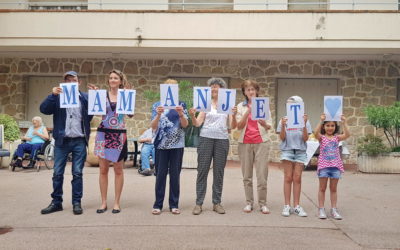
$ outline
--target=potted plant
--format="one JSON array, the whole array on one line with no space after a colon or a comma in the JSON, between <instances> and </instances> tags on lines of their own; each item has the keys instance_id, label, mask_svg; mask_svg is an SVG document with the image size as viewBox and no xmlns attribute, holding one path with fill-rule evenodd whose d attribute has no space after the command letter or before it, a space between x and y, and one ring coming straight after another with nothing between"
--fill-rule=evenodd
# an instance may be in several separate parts
<instances>
[{"instance_id":1,"label":"potted plant","mask_svg":"<svg viewBox=\"0 0 400 250\"><path fill-rule=\"evenodd\" d=\"M193 126L189 116L189 124L187 128L185 128L185 150L183 162L183 168L192 168L197 166L197 147L199 142L200 128ZM193 105L193 86L194 86L192 82L185 80L183 80L178 82L179 88L179 100L185 102L187 109L191 108ZM144 96L148 101L154 102L160 100L160 92L149 91L144 91Z\"/></svg>"},{"instance_id":2,"label":"potted plant","mask_svg":"<svg viewBox=\"0 0 400 250\"><path fill-rule=\"evenodd\" d=\"M358 159L358 166L360 171L372 173L400 173L400 102L397 102L390 106L368 106L365 110L369 123L377 129L382 129L389 146L384 145L382 138L371 135L368 135L362 138L358 142L358 150L359 154Z\"/></svg>"},{"instance_id":3,"label":"potted plant","mask_svg":"<svg viewBox=\"0 0 400 250\"><path fill-rule=\"evenodd\" d=\"M20 137L20 131L17 123L14 118L6 114L0 114L0 124L4 125L4 134L5 144L4 142L3 148L4 148L10 151L10 157L4 157L0 158L1 163L0 164L1 167L8 167L11 161L12 156L14 152L17 147L21 142Z\"/></svg>"}]
</instances>

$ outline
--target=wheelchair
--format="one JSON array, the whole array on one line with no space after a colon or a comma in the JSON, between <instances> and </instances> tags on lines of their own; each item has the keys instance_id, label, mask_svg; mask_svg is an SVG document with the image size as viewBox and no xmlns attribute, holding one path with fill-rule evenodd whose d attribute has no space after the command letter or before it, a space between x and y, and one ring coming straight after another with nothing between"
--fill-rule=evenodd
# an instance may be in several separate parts
<instances>
[{"instance_id":1,"label":"wheelchair","mask_svg":"<svg viewBox=\"0 0 400 250\"><path fill-rule=\"evenodd\" d=\"M39 172L43 162L46 168L50 170L54 167L54 139L52 139L44 142L40 149L36 151L34 156L32 160L30 157L30 153L25 153L22 159L22 167L23 169L27 169L36 168L37 172ZM13 171L14 172L17 166L15 165L17 158L16 153L14 153L9 167L11 171ZM32 166L33 161L36 161L34 165Z\"/></svg>"}]
</instances>

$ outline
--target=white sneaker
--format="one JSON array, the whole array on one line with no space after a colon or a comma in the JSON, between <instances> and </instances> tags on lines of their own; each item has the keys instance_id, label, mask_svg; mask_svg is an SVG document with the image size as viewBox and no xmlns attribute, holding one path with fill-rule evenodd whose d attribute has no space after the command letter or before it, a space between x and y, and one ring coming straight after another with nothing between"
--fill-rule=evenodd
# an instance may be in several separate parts
<instances>
[{"instance_id":1,"label":"white sneaker","mask_svg":"<svg viewBox=\"0 0 400 250\"><path fill-rule=\"evenodd\" d=\"M317 216L321 219L326 219L327 217L326 213L324 208L319 208L319 216Z\"/></svg>"},{"instance_id":2,"label":"white sneaker","mask_svg":"<svg viewBox=\"0 0 400 250\"><path fill-rule=\"evenodd\" d=\"M331 215L334 219L338 220L342 220L343 218L338 212L337 208L332 208L331 211Z\"/></svg>"},{"instance_id":3,"label":"white sneaker","mask_svg":"<svg viewBox=\"0 0 400 250\"><path fill-rule=\"evenodd\" d=\"M243 210L245 213L249 213L252 212L253 208L249 203L248 205L246 205L243 209Z\"/></svg>"},{"instance_id":4,"label":"white sneaker","mask_svg":"<svg viewBox=\"0 0 400 250\"><path fill-rule=\"evenodd\" d=\"M307 217L307 214L301 206L297 205L294 209L294 213L301 217Z\"/></svg>"},{"instance_id":5,"label":"white sneaker","mask_svg":"<svg viewBox=\"0 0 400 250\"><path fill-rule=\"evenodd\" d=\"M264 214L269 214L270 212L270 211L266 205L264 205L260 207L260 211Z\"/></svg>"},{"instance_id":6,"label":"white sneaker","mask_svg":"<svg viewBox=\"0 0 400 250\"><path fill-rule=\"evenodd\" d=\"M292 210L290 206L291 205L284 205L282 212L282 216L286 217L290 216L291 210Z\"/></svg>"}]
</instances>

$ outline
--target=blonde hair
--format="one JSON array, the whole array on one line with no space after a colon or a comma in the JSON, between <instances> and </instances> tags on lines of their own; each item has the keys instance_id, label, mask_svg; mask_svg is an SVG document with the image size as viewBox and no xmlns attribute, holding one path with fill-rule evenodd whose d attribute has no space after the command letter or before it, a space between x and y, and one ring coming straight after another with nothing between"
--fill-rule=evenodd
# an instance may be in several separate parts
<instances>
[{"instance_id":1,"label":"blonde hair","mask_svg":"<svg viewBox=\"0 0 400 250\"><path fill-rule=\"evenodd\" d=\"M178 81L174 79L167 79L167 81L166 79L164 83L167 84L178 84Z\"/></svg>"},{"instance_id":2,"label":"blonde hair","mask_svg":"<svg viewBox=\"0 0 400 250\"><path fill-rule=\"evenodd\" d=\"M115 69L114 69L110 71L108 75L109 76L113 73L117 74L119 76L121 83L119 86L119 88L124 89L122 88L128 87L126 88L130 88L130 85L127 80L126 76L122 71ZM107 79L107 85L109 85L109 79Z\"/></svg>"},{"instance_id":3,"label":"blonde hair","mask_svg":"<svg viewBox=\"0 0 400 250\"><path fill-rule=\"evenodd\" d=\"M43 125L42 118L38 116L36 116L32 118L32 121L36 120L37 121L41 124L39 125Z\"/></svg>"}]
</instances>

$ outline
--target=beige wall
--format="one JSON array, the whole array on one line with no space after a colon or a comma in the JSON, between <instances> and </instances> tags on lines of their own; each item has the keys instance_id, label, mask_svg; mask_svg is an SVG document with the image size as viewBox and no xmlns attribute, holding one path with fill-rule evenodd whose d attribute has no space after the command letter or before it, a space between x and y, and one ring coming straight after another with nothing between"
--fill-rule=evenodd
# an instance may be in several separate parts
<instances>
[{"instance_id":1,"label":"beige wall","mask_svg":"<svg viewBox=\"0 0 400 250\"><path fill-rule=\"evenodd\" d=\"M52 12L48 13L34 12L9 12L0 14L0 22L11 25L0 25L0 51L24 52L22 56L31 51L43 54L52 52L101 53L120 53L124 56L129 55L136 58L138 54L151 53L155 58L162 54L197 54L204 56L204 49L213 50L210 54L214 55L219 53L238 54L257 56L264 54L268 57L277 53L285 53L291 55L301 54L302 55L311 54L315 51L325 56L338 54L347 55L353 52L354 56L366 53L372 55L390 53L398 56L400 47L400 29L388 27L400 27L400 15L395 13L233 13L134 13Z\"/></svg>"}]
</instances>

